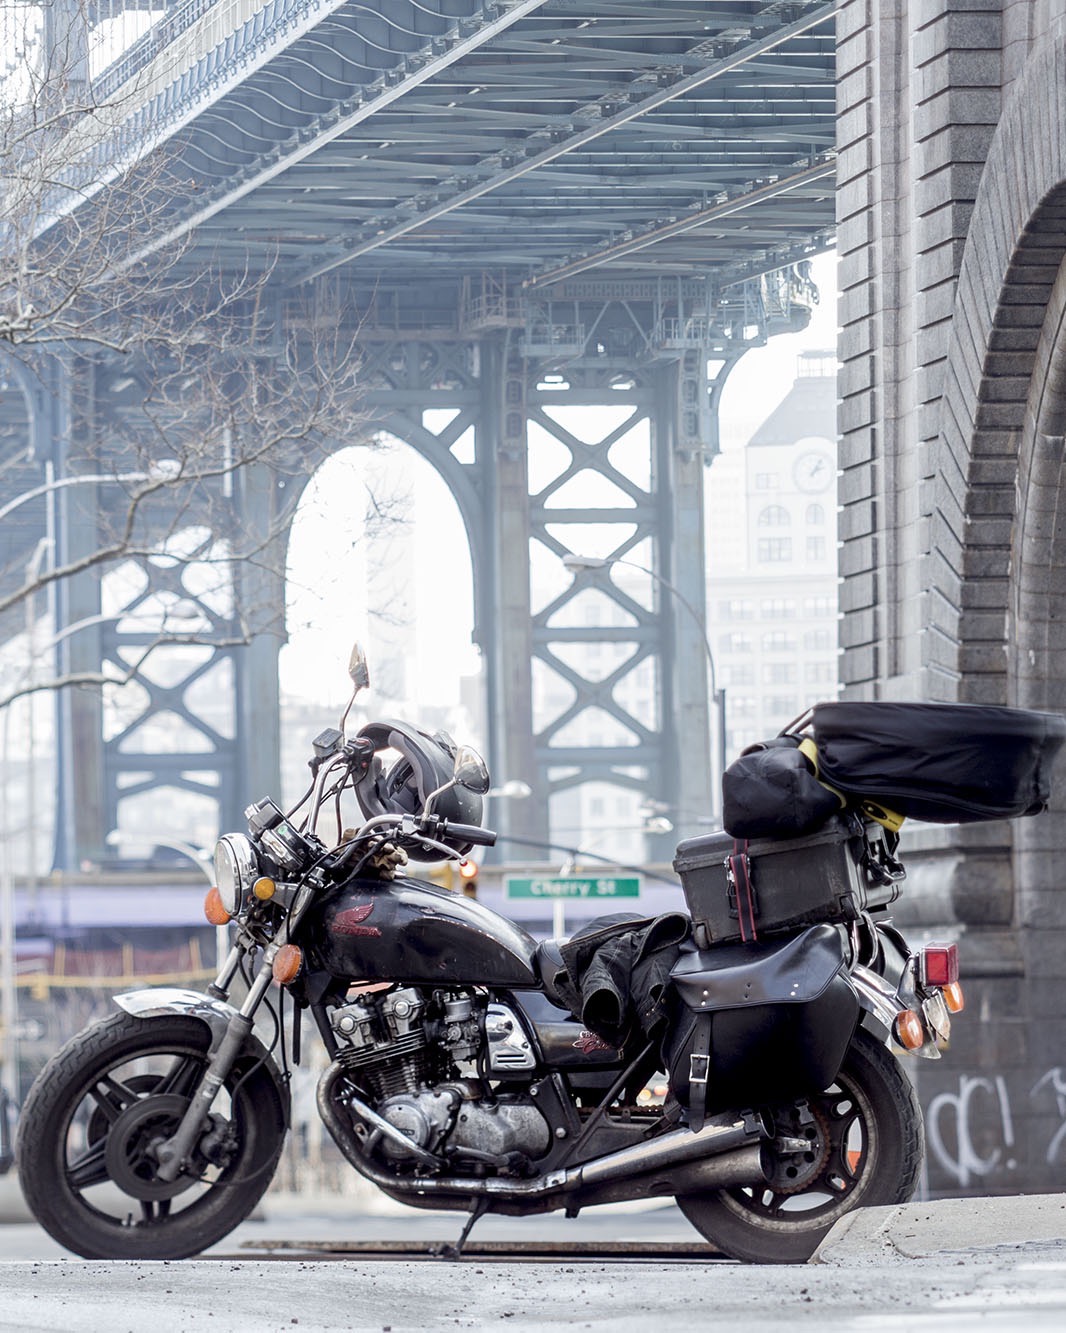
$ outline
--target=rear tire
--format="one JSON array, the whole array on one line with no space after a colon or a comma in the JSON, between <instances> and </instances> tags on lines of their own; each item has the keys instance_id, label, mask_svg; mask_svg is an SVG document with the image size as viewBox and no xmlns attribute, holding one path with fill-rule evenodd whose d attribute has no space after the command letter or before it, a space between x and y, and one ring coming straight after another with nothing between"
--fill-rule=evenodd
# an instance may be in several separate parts
<instances>
[{"instance_id":1,"label":"rear tire","mask_svg":"<svg viewBox=\"0 0 1066 1333\"><path fill-rule=\"evenodd\" d=\"M805 1263L837 1220L857 1207L898 1204L910 1198L917 1185L924 1152L924 1133L921 1112L914 1090L895 1057L867 1032L860 1030L852 1042L835 1083L827 1090L799 1102L766 1109L779 1135L808 1137L808 1152L767 1157L767 1185L731 1188L704 1195L677 1196L677 1204L701 1234L729 1257L755 1263Z\"/></svg>"},{"instance_id":2,"label":"rear tire","mask_svg":"<svg viewBox=\"0 0 1066 1333\"><path fill-rule=\"evenodd\" d=\"M190 1172L174 1182L162 1182L155 1173L153 1145L174 1132L207 1063L210 1032L202 1020L180 1015L139 1018L121 1012L93 1025L72 1039L44 1068L28 1094L20 1116L16 1156L22 1190L35 1218L55 1241L89 1259L179 1259L198 1253L220 1240L250 1213L272 1179L286 1130L288 1105L264 1048L254 1039L246 1046L215 1101L210 1128L201 1137Z\"/></svg>"}]
</instances>

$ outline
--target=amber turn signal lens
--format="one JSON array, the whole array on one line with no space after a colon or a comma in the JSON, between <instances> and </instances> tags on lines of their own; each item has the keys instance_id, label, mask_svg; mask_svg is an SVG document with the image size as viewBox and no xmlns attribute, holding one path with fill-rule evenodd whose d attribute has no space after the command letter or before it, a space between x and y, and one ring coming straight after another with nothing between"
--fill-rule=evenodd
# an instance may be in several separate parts
<instances>
[{"instance_id":1,"label":"amber turn signal lens","mask_svg":"<svg viewBox=\"0 0 1066 1333\"><path fill-rule=\"evenodd\" d=\"M964 999L961 984L956 981L944 987L942 992L946 1008L952 1013L960 1013L964 1008Z\"/></svg>"},{"instance_id":2,"label":"amber turn signal lens","mask_svg":"<svg viewBox=\"0 0 1066 1333\"><path fill-rule=\"evenodd\" d=\"M925 1028L920 1016L915 1010L908 1010L899 1012L895 1021L896 1035L900 1044L907 1050L916 1050L925 1044Z\"/></svg>"},{"instance_id":3,"label":"amber turn signal lens","mask_svg":"<svg viewBox=\"0 0 1066 1333\"><path fill-rule=\"evenodd\" d=\"M268 877L260 877L253 883L252 890L255 897L262 901L268 901L273 897L276 891L276 884L274 880Z\"/></svg>"},{"instance_id":4,"label":"amber turn signal lens","mask_svg":"<svg viewBox=\"0 0 1066 1333\"><path fill-rule=\"evenodd\" d=\"M204 904L204 913L207 920L211 925L218 926L228 925L232 918L223 905L219 891L217 887L212 887L206 896Z\"/></svg>"},{"instance_id":5,"label":"amber turn signal lens","mask_svg":"<svg viewBox=\"0 0 1066 1333\"><path fill-rule=\"evenodd\" d=\"M272 973L275 981L280 985L285 985L291 982L298 974L302 965L302 952L299 947L291 944L287 944L280 947L272 963Z\"/></svg>"}]
</instances>

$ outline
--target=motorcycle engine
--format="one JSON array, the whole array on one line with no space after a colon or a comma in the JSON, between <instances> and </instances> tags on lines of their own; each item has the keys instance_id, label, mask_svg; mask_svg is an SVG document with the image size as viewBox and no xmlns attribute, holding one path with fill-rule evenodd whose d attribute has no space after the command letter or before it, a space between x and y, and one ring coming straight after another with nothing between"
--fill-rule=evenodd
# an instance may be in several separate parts
<instances>
[{"instance_id":1,"label":"motorcycle engine","mask_svg":"<svg viewBox=\"0 0 1066 1333\"><path fill-rule=\"evenodd\" d=\"M518 1016L506 1004L488 1003L471 990L435 991L428 996L411 987L360 996L332 1012L330 1021L340 1047L339 1058L371 1095L374 1110L417 1148L470 1168L520 1174L530 1159L545 1154L551 1142L551 1130L532 1098L520 1093L495 1094L483 1078L509 1078L537 1067L533 1051ZM417 1159L398 1139L382 1135L377 1144L383 1155L397 1164Z\"/></svg>"}]
</instances>

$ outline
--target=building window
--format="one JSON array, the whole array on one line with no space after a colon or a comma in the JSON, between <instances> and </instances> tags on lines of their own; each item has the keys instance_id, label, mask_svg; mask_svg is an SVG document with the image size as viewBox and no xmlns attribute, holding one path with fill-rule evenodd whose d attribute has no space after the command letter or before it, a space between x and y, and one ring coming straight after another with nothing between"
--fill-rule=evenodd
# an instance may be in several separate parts
<instances>
[{"instance_id":1,"label":"building window","mask_svg":"<svg viewBox=\"0 0 1066 1333\"><path fill-rule=\"evenodd\" d=\"M722 637L719 642L719 650L724 653L751 653L753 644L750 636L743 634L730 634Z\"/></svg>"},{"instance_id":2,"label":"building window","mask_svg":"<svg viewBox=\"0 0 1066 1333\"><path fill-rule=\"evenodd\" d=\"M797 604L794 599L786 598L775 598L771 599L763 599L760 606L762 618L773 619L787 619L794 618L797 614Z\"/></svg>"},{"instance_id":3,"label":"building window","mask_svg":"<svg viewBox=\"0 0 1066 1333\"><path fill-rule=\"evenodd\" d=\"M755 487L757 490L766 491L779 489L780 483L780 477L778 473L771 473L765 472L755 474Z\"/></svg>"},{"instance_id":4,"label":"building window","mask_svg":"<svg viewBox=\"0 0 1066 1333\"><path fill-rule=\"evenodd\" d=\"M730 620L746 620L753 619L755 614L755 605L752 599L732 599L719 603L719 615L721 619Z\"/></svg>"},{"instance_id":5,"label":"building window","mask_svg":"<svg viewBox=\"0 0 1066 1333\"><path fill-rule=\"evenodd\" d=\"M750 686L756 683L756 671L753 663L736 663L724 668L721 672L723 684L731 688L739 686Z\"/></svg>"},{"instance_id":6,"label":"building window","mask_svg":"<svg viewBox=\"0 0 1066 1333\"><path fill-rule=\"evenodd\" d=\"M757 523L761 527L786 527L791 525L791 516L788 510L780 505L768 505L759 512Z\"/></svg>"},{"instance_id":7,"label":"building window","mask_svg":"<svg viewBox=\"0 0 1066 1333\"><path fill-rule=\"evenodd\" d=\"M757 544L757 558L760 563L778 563L792 561L792 543L790 538L780 537L778 538L759 538Z\"/></svg>"},{"instance_id":8,"label":"building window","mask_svg":"<svg viewBox=\"0 0 1066 1333\"><path fill-rule=\"evenodd\" d=\"M778 718L794 718L800 711L798 701L794 695L784 695L780 696L767 696L766 701L766 708L769 713Z\"/></svg>"},{"instance_id":9,"label":"building window","mask_svg":"<svg viewBox=\"0 0 1066 1333\"><path fill-rule=\"evenodd\" d=\"M836 676L833 662L811 662L806 664L805 671L805 681L809 684L825 684L835 682Z\"/></svg>"},{"instance_id":10,"label":"building window","mask_svg":"<svg viewBox=\"0 0 1066 1333\"><path fill-rule=\"evenodd\" d=\"M837 611L835 600L828 596L822 596L804 599L804 614L808 616L836 616Z\"/></svg>"},{"instance_id":11,"label":"building window","mask_svg":"<svg viewBox=\"0 0 1066 1333\"><path fill-rule=\"evenodd\" d=\"M820 562L825 560L826 556L826 541L824 537L820 536L808 536L806 539L806 557L808 562Z\"/></svg>"},{"instance_id":12,"label":"building window","mask_svg":"<svg viewBox=\"0 0 1066 1333\"><path fill-rule=\"evenodd\" d=\"M797 664L793 662L775 662L763 664L763 680L765 684L773 685L794 684L797 680Z\"/></svg>"},{"instance_id":13,"label":"building window","mask_svg":"<svg viewBox=\"0 0 1066 1333\"><path fill-rule=\"evenodd\" d=\"M818 652L829 651L835 646L834 637L831 631L827 629L819 629L812 631L807 631L803 637L803 645L805 650Z\"/></svg>"},{"instance_id":14,"label":"building window","mask_svg":"<svg viewBox=\"0 0 1066 1333\"><path fill-rule=\"evenodd\" d=\"M825 521L825 511L822 505L818 504L811 504L807 507L805 517L807 525L814 526L823 524Z\"/></svg>"},{"instance_id":15,"label":"building window","mask_svg":"<svg viewBox=\"0 0 1066 1333\"><path fill-rule=\"evenodd\" d=\"M773 631L762 635L761 645L763 651L795 651L797 646L795 637L782 631Z\"/></svg>"}]
</instances>

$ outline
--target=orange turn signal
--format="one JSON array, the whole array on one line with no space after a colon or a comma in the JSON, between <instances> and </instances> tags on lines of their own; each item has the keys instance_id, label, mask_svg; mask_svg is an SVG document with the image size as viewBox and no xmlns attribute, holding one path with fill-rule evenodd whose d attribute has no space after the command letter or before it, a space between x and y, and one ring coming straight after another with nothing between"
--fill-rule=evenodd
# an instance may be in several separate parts
<instances>
[{"instance_id":1,"label":"orange turn signal","mask_svg":"<svg viewBox=\"0 0 1066 1333\"><path fill-rule=\"evenodd\" d=\"M302 966L302 951L298 946L291 944L285 944L280 947L272 962L272 973L275 981L280 985L285 985L291 982L299 973Z\"/></svg>"},{"instance_id":2,"label":"orange turn signal","mask_svg":"<svg viewBox=\"0 0 1066 1333\"><path fill-rule=\"evenodd\" d=\"M219 891L217 887L212 887L207 894L204 903L204 913L207 920L211 925L218 926L228 925L232 918L223 905Z\"/></svg>"},{"instance_id":3,"label":"orange turn signal","mask_svg":"<svg viewBox=\"0 0 1066 1333\"><path fill-rule=\"evenodd\" d=\"M942 993L946 1007L952 1013L961 1012L964 1008L964 999L961 984L956 981L943 987Z\"/></svg>"},{"instance_id":4,"label":"orange turn signal","mask_svg":"<svg viewBox=\"0 0 1066 1333\"><path fill-rule=\"evenodd\" d=\"M919 1014L914 1009L898 1012L895 1022L896 1035L899 1042L906 1050L916 1050L925 1044L925 1031L924 1024Z\"/></svg>"},{"instance_id":5,"label":"orange turn signal","mask_svg":"<svg viewBox=\"0 0 1066 1333\"><path fill-rule=\"evenodd\" d=\"M259 901L268 901L273 897L276 891L276 884L274 880L265 876L256 879L252 886L252 893Z\"/></svg>"}]
</instances>

